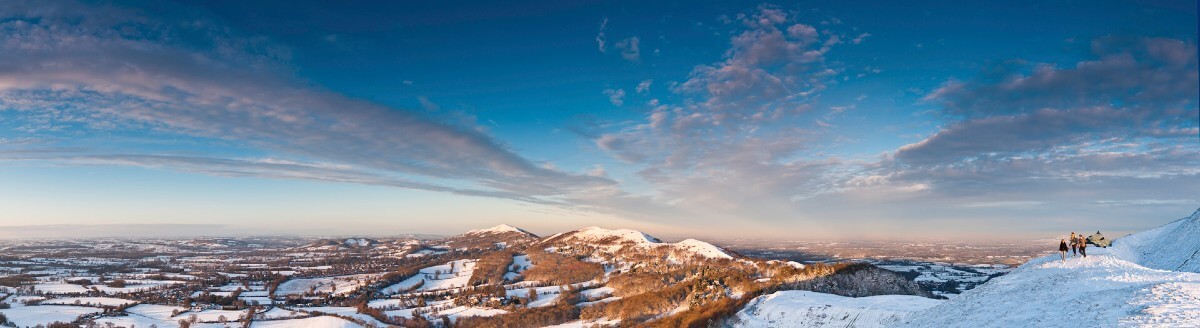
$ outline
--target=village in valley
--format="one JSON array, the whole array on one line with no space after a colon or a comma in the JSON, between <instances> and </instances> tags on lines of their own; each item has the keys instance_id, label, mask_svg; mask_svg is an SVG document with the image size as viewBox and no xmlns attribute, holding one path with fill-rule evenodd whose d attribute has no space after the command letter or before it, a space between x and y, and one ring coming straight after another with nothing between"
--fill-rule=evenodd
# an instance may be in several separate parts
<instances>
[{"instance_id":1,"label":"village in valley","mask_svg":"<svg viewBox=\"0 0 1200 328\"><path fill-rule=\"evenodd\" d=\"M502 225L445 238L332 238L270 237L157 239L13 240L0 244L0 322L7 327L475 327L503 327L510 323L571 327L614 326L620 322L670 326L710 318L723 311L734 311L755 295L779 289L838 289L866 291L867 295L893 293L940 297L952 294L938 288L948 279L979 283L1008 271L1005 265L988 266L982 275L945 276L948 268L916 262L844 261L819 260L799 261L753 257L694 239L668 243L635 230L587 228L542 238L515 227ZM819 277L833 278L851 271L882 279L887 285L824 287L811 283ZM938 284L920 283L938 278ZM870 268L846 270L857 265Z\"/></svg>"}]
</instances>

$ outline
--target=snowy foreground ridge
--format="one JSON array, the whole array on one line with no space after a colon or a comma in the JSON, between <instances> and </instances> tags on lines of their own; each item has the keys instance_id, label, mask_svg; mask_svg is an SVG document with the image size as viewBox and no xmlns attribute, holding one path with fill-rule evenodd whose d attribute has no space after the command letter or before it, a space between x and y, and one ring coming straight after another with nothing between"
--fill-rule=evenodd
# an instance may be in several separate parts
<instances>
[{"instance_id":1,"label":"snowy foreground ridge","mask_svg":"<svg viewBox=\"0 0 1200 328\"><path fill-rule=\"evenodd\" d=\"M738 313L741 327L1200 327L1200 223L1200 209L1192 215L1157 228L1117 239L1109 250L1091 246L1088 258L1069 257L1064 264L1056 254L1032 260L1010 273L946 301L931 300L902 296L852 298L801 291L785 291L759 297Z\"/></svg>"},{"instance_id":2,"label":"snowy foreground ridge","mask_svg":"<svg viewBox=\"0 0 1200 328\"><path fill-rule=\"evenodd\" d=\"M923 297L906 295L885 295L856 298L808 291L782 291L759 297L751 301L737 316L740 327L857 327L861 328L874 327L884 327L913 313L938 305L943 301Z\"/></svg>"}]
</instances>

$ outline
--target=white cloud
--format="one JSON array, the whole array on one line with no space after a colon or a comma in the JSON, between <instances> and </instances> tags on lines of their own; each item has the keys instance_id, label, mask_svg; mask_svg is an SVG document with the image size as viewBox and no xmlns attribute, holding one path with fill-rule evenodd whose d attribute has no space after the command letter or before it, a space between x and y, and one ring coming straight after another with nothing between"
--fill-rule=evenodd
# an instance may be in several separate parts
<instances>
[{"instance_id":1,"label":"white cloud","mask_svg":"<svg viewBox=\"0 0 1200 328\"><path fill-rule=\"evenodd\" d=\"M594 40L597 42L598 49L601 53L605 53L607 49L606 48L606 39L605 34L608 22L608 18L606 16L602 21L598 30L598 33Z\"/></svg>"},{"instance_id":2,"label":"white cloud","mask_svg":"<svg viewBox=\"0 0 1200 328\"><path fill-rule=\"evenodd\" d=\"M867 33L862 33L851 40L851 44L860 44L868 37L872 36L871 34Z\"/></svg>"},{"instance_id":3,"label":"white cloud","mask_svg":"<svg viewBox=\"0 0 1200 328\"><path fill-rule=\"evenodd\" d=\"M824 88L825 81L837 73L824 65L824 54L837 43L810 26L796 22L784 11L764 5L753 13L738 16L741 30L735 32L722 61L696 67L685 82L669 87L683 100L672 103L653 102L654 108L642 123L602 135L596 139L597 147L623 161L645 166L638 175L654 187L655 199L677 210L706 212L705 216L754 217L773 217L794 211L793 199L804 199L823 189L827 176L842 174L831 170L841 165L839 160L798 161L790 157L805 146L812 132L799 126L800 116L810 109L809 100Z\"/></svg>"},{"instance_id":4,"label":"white cloud","mask_svg":"<svg viewBox=\"0 0 1200 328\"><path fill-rule=\"evenodd\" d=\"M622 106L624 102L624 99L626 95L625 91L622 89L607 89L602 92L607 96L608 96L609 100L613 105L618 106Z\"/></svg>"},{"instance_id":5,"label":"white cloud","mask_svg":"<svg viewBox=\"0 0 1200 328\"><path fill-rule=\"evenodd\" d=\"M632 37L619 41L615 45L621 52L621 57L628 61L635 62L640 61L640 47L639 45L640 41L638 37Z\"/></svg>"},{"instance_id":6,"label":"white cloud","mask_svg":"<svg viewBox=\"0 0 1200 328\"><path fill-rule=\"evenodd\" d=\"M653 80L652 79L648 79L640 82L636 87L636 92L639 94L643 94L648 93L653 82Z\"/></svg>"}]
</instances>

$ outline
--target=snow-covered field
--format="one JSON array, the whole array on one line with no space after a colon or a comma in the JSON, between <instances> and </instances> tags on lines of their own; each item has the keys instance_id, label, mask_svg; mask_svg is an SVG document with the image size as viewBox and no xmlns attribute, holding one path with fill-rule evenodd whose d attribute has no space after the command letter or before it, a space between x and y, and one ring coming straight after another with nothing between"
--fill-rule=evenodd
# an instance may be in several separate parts
<instances>
[{"instance_id":1,"label":"snow-covered field","mask_svg":"<svg viewBox=\"0 0 1200 328\"><path fill-rule=\"evenodd\" d=\"M976 287L995 277L1010 272L1014 268L1000 264L991 265L983 264L955 264L939 262L907 261L889 261L867 260L865 261L887 270L913 276L913 280L927 289L931 289L934 294L947 297L954 297L961 293Z\"/></svg>"},{"instance_id":2,"label":"snow-covered field","mask_svg":"<svg viewBox=\"0 0 1200 328\"><path fill-rule=\"evenodd\" d=\"M48 305L26 306L18 302L11 302L11 308L0 310L0 313L4 314L10 322L19 327L42 325L58 321L61 322L70 322L83 315L98 313L102 311L98 308L78 306L60 305Z\"/></svg>"},{"instance_id":3,"label":"snow-covered field","mask_svg":"<svg viewBox=\"0 0 1200 328\"><path fill-rule=\"evenodd\" d=\"M1200 248L1195 239L1200 228L1200 211L1190 217L1161 227L1115 240L1112 249L1089 248L1087 258L1077 257L1061 261L1057 254L1032 260L1012 272L942 304L906 318L903 326L920 327L963 325L983 327L1035 326L1040 327L1108 327L1117 326L1140 327L1200 327L1200 275L1189 263L1195 260ZM1156 268L1191 269L1186 271L1161 270Z\"/></svg>"},{"instance_id":4,"label":"snow-covered field","mask_svg":"<svg viewBox=\"0 0 1200 328\"><path fill-rule=\"evenodd\" d=\"M35 290L48 294L64 294L87 293L93 288L108 294L117 294L138 292L151 290L168 285L181 284L186 283L182 281L137 280L127 280L128 285L125 287L111 287L104 285L93 285L86 287L74 284L70 284L62 281L44 282L35 285Z\"/></svg>"},{"instance_id":5,"label":"snow-covered field","mask_svg":"<svg viewBox=\"0 0 1200 328\"><path fill-rule=\"evenodd\" d=\"M420 270L419 273L405 280L385 288L380 291L384 294L394 294L411 289L415 286L420 286L414 291L427 291L465 287L469 282L474 270L476 260L459 260L440 265L428 267Z\"/></svg>"},{"instance_id":6,"label":"snow-covered field","mask_svg":"<svg viewBox=\"0 0 1200 328\"><path fill-rule=\"evenodd\" d=\"M325 316L315 317L298 319L278 320L256 321L250 326L254 328L360 328L362 326L340 318Z\"/></svg>"},{"instance_id":7,"label":"snow-covered field","mask_svg":"<svg viewBox=\"0 0 1200 328\"><path fill-rule=\"evenodd\" d=\"M513 259L513 263L510 267L510 271L504 274L504 279L511 280L515 279L520 276L521 273L528 269L532 267L532 263L528 255L514 255ZM511 270L512 267L516 267L518 270Z\"/></svg>"},{"instance_id":8,"label":"snow-covered field","mask_svg":"<svg viewBox=\"0 0 1200 328\"><path fill-rule=\"evenodd\" d=\"M1152 269L1118 258L1106 250L1097 248L1089 251L1089 258L1069 258L1065 264L1056 255L1035 259L1007 275L996 279L943 304L908 318L905 326L918 327L942 326L956 323L969 322L985 327L1022 326L1055 327L1104 326L1200 326L1200 274L1189 272L1177 272Z\"/></svg>"},{"instance_id":9,"label":"snow-covered field","mask_svg":"<svg viewBox=\"0 0 1200 328\"><path fill-rule=\"evenodd\" d=\"M465 306L455 306L452 301L438 301L429 303L427 306L397 310L386 311L385 314L389 316L398 316L408 318L412 318L415 311L420 311L426 313L426 318L444 315L448 316L452 320L456 320L460 317L473 316L492 316L507 313L506 310L477 307ZM436 312L436 316L428 315Z\"/></svg>"},{"instance_id":10,"label":"snow-covered field","mask_svg":"<svg viewBox=\"0 0 1200 328\"><path fill-rule=\"evenodd\" d=\"M121 306L121 305L137 303L136 301L124 299L107 297L69 297L63 298L50 299L42 301L41 304L75 305L99 307L102 306Z\"/></svg>"},{"instance_id":11,"label":"snow-covered field","mask_svg":"<svg viewBox=\"0 0 1200 328\"><path fill-rule=\"evenodd\" d=\"M781 291L756 298L737 314L737 327L884 327L889 323L895 322L915 312L927 309L944 302L919 296L897 295L886 295L857 298L805 291Z\"/></svg>"},{"instance_id":12,"label":"snow-covered field","mask_svg":"<svg viewBox=\"0 0 1200 328\"><path fill-rule=\"evenodd\" d=\"M234 321L245 315L247 311L227 310L219 310L211 309L197 312L186 312L180 313L177 317L189 318L194 315L201 322L220 322L222 317L227 321Z\"/></svg>"},{"instance_id":13,"label":"snow-covered field","mask_svg":"<svg viewBox=\"0 0 1200 328\"><path fill-rule=\"evenodd\" d=\"M300 311L293 310L276 307L259 314L263 319L271 320L276 319L282 319L304 317L309 316L308 314Z\"/></svg>"},{"instance_id":14,"label":"snow-covered field","mask_svg":"<svg viewBox=\"0 0 1200 328\"><path fill-rule=\"evenodd\" d=\"M368 283L376 275L364 274L356 275L314 278L292 279L284 282L279 285L275 293L277 297L285 295L303 295L310 292L321 293L328 293L334 295L343 295L351 292Z\"/></svg>"},{"instance_id":15,"label":"snow-covered field","mask_svg":"<svg viewBox=\"0 0 1200 328\"><path fill-rule=\"evenodd\" d=\"M374 324L379 327L386 327L387 324L378 321L369 315L363 314L359 314L355 308L349 307L323 306L325 307L303 307L293 308L296 310L315 314L319 313L326 314L334 314L351 318L365 322Z\"/></svg>"},{"instance_id":16,"label":"snow-covered field","mask_svg":"<svg viewBox=\"0 0 1200 328\"><path fill-rule=\"evenodd\" d=\"M598 319L599 320L579 321L575 321L562 324L544 327L545 328L580 328L614 326L618 325L620 322L620 320L616 320Z\"/></svg>"},{"instance_id":17,"label":"snow-covered field","mask_svg":"<svg viewBox=\"0 0 1200 328\"><path fill-rule=\"evenodd\" d=\"M947 301L939 301L908 297L907 301L889 300L900 296L883 296L852 298L798 291L779 292L757 298L737 315L745 327L872 327L876 326L917 327L1200 327L1200 263L1200 210L1190 217L1150 230L1115 240L1112 249L1088 248L1089 258L1069 257L1064 263L1057 254L1031 260L1013 271Z\"/></svg>"}]
</instances>

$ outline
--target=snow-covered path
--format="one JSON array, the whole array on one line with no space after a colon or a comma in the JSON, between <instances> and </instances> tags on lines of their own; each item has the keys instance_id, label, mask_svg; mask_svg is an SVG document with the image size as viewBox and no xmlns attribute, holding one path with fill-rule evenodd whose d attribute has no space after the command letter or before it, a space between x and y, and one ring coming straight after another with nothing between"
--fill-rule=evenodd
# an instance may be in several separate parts
<instances>
[{"instance_id":1,"label":"snow-covered path","mask_svg":"<svg viewBox=\"0 0 1200 328\"><path fill-rule=\"evenodd\" d=\"M931 327L1200 327L1200 247L1200 209L1190 216L1153 229L1117 239L1111 248L1088 248L1089 257L1069 257L1064 263L1057 254L1031 260L1013 271L949 300L938 302L924 310L883 302L834 296L798 298L767 295L755 300L751 305L768 306L770 310L754 312L750 306L737 315L751 326L792 327L845 327L868 326ZM885 320L858 321L857 318L878 318L882 312Z\"/></svg>"},{"instance_id":2,"label":"snow-covered path","mask_svg":"<svg viewBox=\"0 0 1200 328\"><path fill-rule=\"evenodd\" d=\"M1073 327L1088 326L1103 327L1126 326L1167 327L1200 326L1200 311L1197 300L1200 296L1200 274L1152 269L1115 257L1108 250L1094 249L1088 258L1070 258L1064 263L1055 255L1033 260L1007 275L998 278L942 304L909 316L903 326L916 327L950 326L997 327L1026 326L1049 327Z\"/></svg>"},{"instance_id":3,"label":"snow-covered path","mask_svg":"<svg viewBox=\"0 0 1200 328\"><path fill-rule=\"evenodd\" d=\"M940 305L912 315L906 319L905 326L914 327L955 326L992 327L1027 326L1052 327L1200 327L1200 275L1196 255L1200 250L1200 209L1190 216L1153 229L1117 239L1110 249L1088 248L1089 258L1070 257L1064 263L1057 254L1032 260L1007 275L1000 277Z\"/></svg>"}]
</instances>

